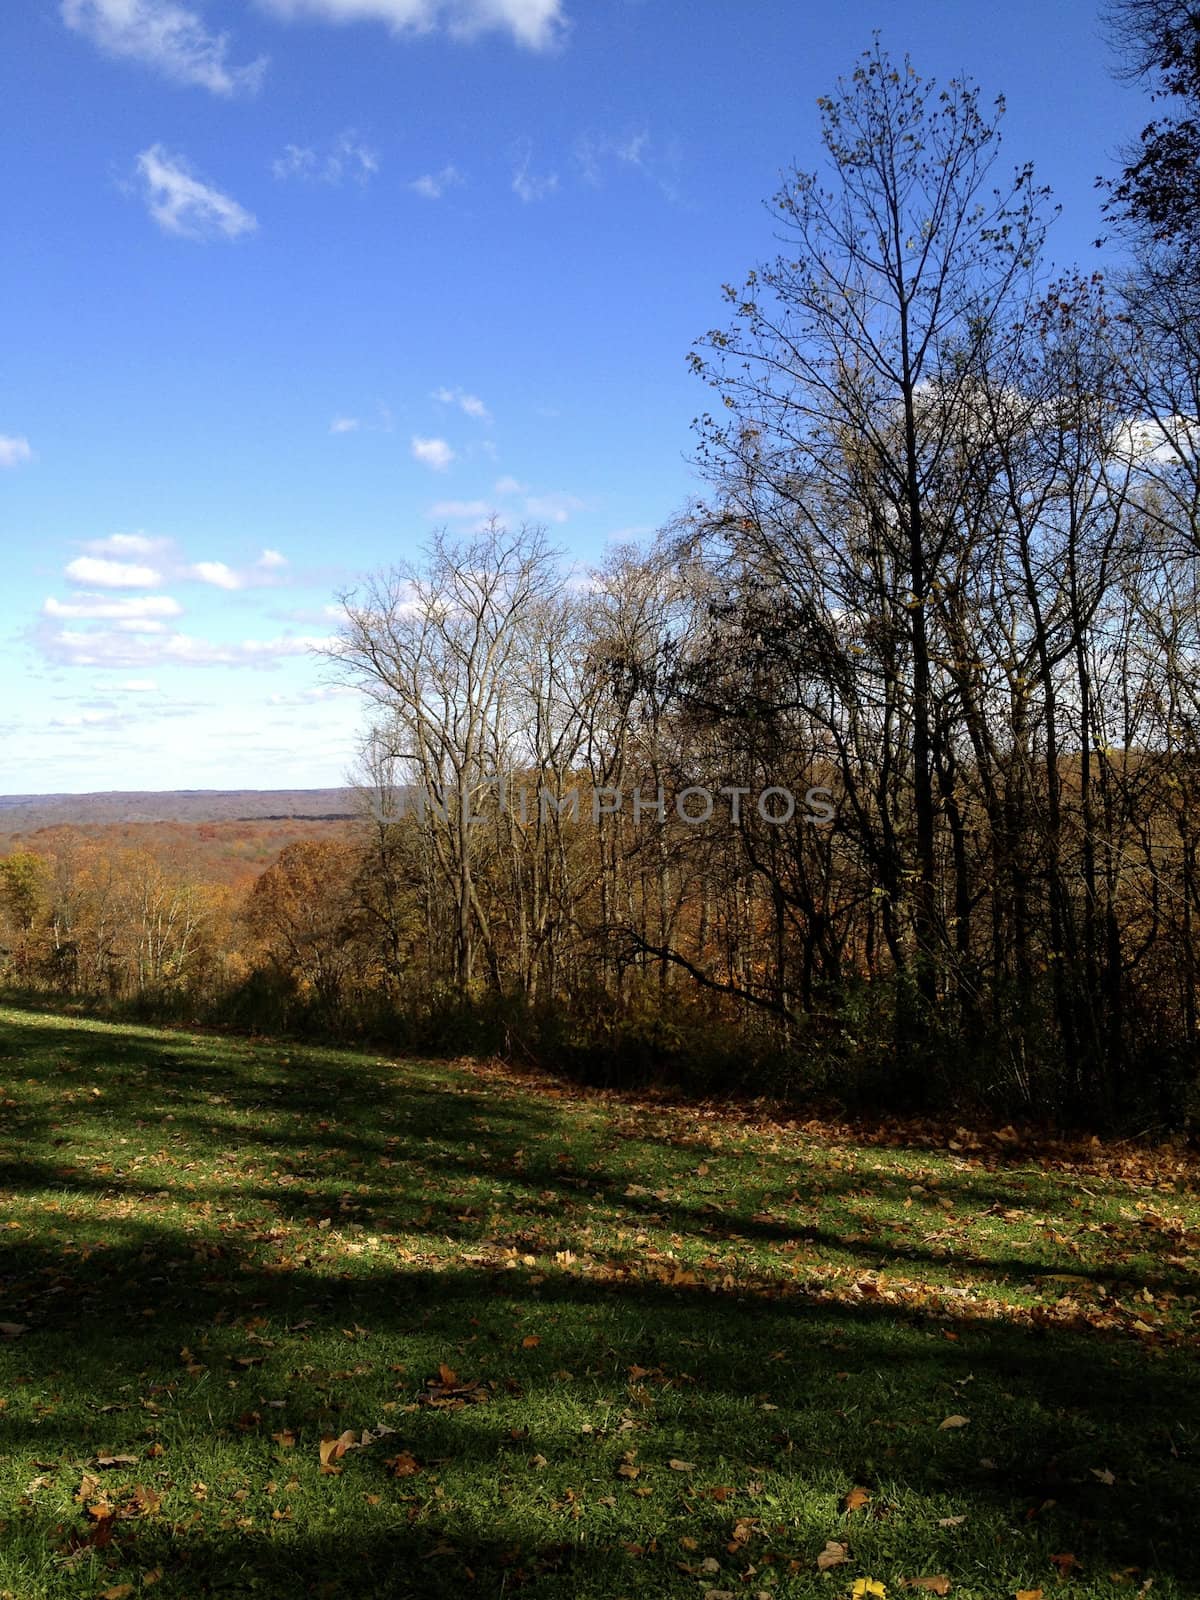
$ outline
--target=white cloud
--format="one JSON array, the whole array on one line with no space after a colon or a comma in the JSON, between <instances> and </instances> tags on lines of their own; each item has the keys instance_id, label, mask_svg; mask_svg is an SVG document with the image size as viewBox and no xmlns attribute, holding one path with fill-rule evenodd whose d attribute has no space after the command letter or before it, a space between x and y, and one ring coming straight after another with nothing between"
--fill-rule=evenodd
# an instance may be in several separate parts
<instances>
[{"instance_id":1,"label":"white cloud","mask_svg":"<svg viewBox=\"0 0 1200 1600\"><path fill-rule=\"evenodd\" d=\"M240 589L244 586L242 577L225 563L218 561L202 561L191 565L186 570L185 575L198 581L229 591Z\"/></svg>"},{"instance_id":2,"label":"white cloud","mask_svg":"<svg viewBox=\"0 0 1200 1600\"><path fill-rule=\"evenodd\" d=\"M193 563L178 570L177 577L203 583L229 592L251 588L274 587L286 581L281 571L288 566L287 558L278 551L269 549L263 551L250 567L235 568L224 562L212 560Z\"/></svg>"},{"instance_id":3,"label":"white cloud","mask_svg":"<svg viewBox=\"0 0 1200 1600\"><path fill-rule=\"evenodd\" d=\"M331 421L329 430L331 434L338 435L347 434L358 430L362 425L360 419L354 417L343 416L335 418Z\"/></svg>"},{"instance_id":4,"label":"white cloud","mask_svg":"<svg viewBox=\"0 0 1200 1600\"><path fill-rule=\"evenodd\" d=\"M530 496L525 499L525 510L532 517L558 524L566 523L573 512L584 509L584 502L569 494L556 492Z\"/></svg>"},{"instance_id":5,"label":"white cloud","mask_svg":"<svg viewBox=\"0 0 1200 1600\"><path fill-rule=\"evenodd\" d=\"M9 436L0 434L0 468L9 468L28 463L33 460L34 454L27 438L23 436Z\"/></svg>"},{"instance_id":6,"label":"white cloud","mask_svg":"<svg viewBox=\"0 0 1200 1600\"><path fill-rule=\"evenodd\" d=\"M63 602L51 596L46 599L43 606L43 615L63 620L100 620L127 621L155 618L174 617L182 614L182 606L170 596L151 596L111 598L100 595L82 595L77 599Z\"/></svg>"},{"instance_id":7,"label":"white cloud","mask_svg":"<svg viewBox=\"0 0 1200 1600\"><path fill-rule=\"evenodd\" d=\"M272 172L277 179L284 180L295 178L326 183L335 186L348 178L364 186L379 169L378 153L360 141L353 130L347 130L337 137L323 155L316 147L287 144L283 156L272 162Z\"/></svg>"},{"instance_id":8,"label":"white cloud","mask_svg":"<svg viewBox=\"0 0 1200 1600\"><path fill-rule=\"evenodd\" d=\"M42 636L42 648L50 658L64 665L109 668L140 668L167 665L213 666L218 665L267 667L283 658L300 656L331 647L337 641L329 636L301 635L223 643L179 633L132 634L119 629L82 631L65 629Z\"/></svg>"},{"instance_id":9,"label":"white cloud","mask_svg":"<svg viewBox=\"0 0 1200 1600\"><path fill-rule=\"evenodd\" d=\"M441 199L448 189L462 185L465 180L459 169L452 164L448 164L437 172L421 175L410 183L409 187L416 193L426 199L435 200Z\"/></svg>"},{"instance_id":10,"label":"white cloud","mask_svg":"<svg viewBox=\"0 0 1200 1600\"><path fill-rule=\"evenodd\" d=\"M558 177L555 172L537 176L530 171L532 159L532 143L527 138L518 142L516 157L517 164L514 170L511 185L513 192L525 203L532 203L543 199L558 188Z\"/></svg>"},{"instance_id":11,"label":"white cloud","mask_svg":"<svg viewBox=\"0 0 1200 1600\"><path fill-rule=\"evenodd\" d=\"M679 204L682 198L677 174L681 163L681 152L677 143L672 142L663 147L657 146L647 130L639 129L617 138L587 132L576 140L573 151L575 163L583 180L594 187L602 186L608 169L625 167L634 169L671 201Z\"/></svg>"},{"instance_id":12,"label":"white cloud","mask_svg":"<svg viewBox=\"0 0 1200 1600\"><path fill-rule=\"evenodd\" d=\"M460 520L464 519L487 518L492 508L484 500L446 500L437 502L430 507L429 515L435 519Z\"/></svg>"},{"instance_id":13,"label":"white cloud","mask_svg":"<svg viewBox=\"0 0 1200 1600\"><path fill-rule=\"evenodd\" d=\"M426 438L414 436L411 441L411 453L414 459L436 471L445 471L455 458L455 453L446 441L440 438Z\"/></svg>"},{"instance_id":14,"label":"white cloud","mask_svg":"<svg viewBox=\"0 0 1200 1600\"><path fill-rule=\"evenodd\" d=\"M495 494L504 497L526 493L526 486L514 477L510 476L502 476L495 484Z\"/></svg>"},{"instance_id":15,"label":"white cloud","mask_svg":"<svg viewBox=\"0 0 1200 1600\"><path fill-rule=\"evenodd\" d=\"M183 159L171 155L159 144L140 152L136 165L145 183L145 199L151 215L163 230L189 239L204 241L219 237L233 239L257 229L257 218L230 197L192 175Z\"/></svg>"},{"instance_id":16,"label":"white cloud","mask_svg":"<svg viewBox=\"0 0 1200 1600\"><path fill-rule=\"evenodd\" d=\"M266 65L265 57L240 67L229 63L229 35L209 31L199 14L174 0L61 0L60 10L64 23L110 55L136 60L155 69L176 83L203 87L217 95L230 96L240 91L252 93L258 88Z\"/></svg>"},{"instance_id":17,"label":"white cloud","mask_svg":"<svg viewBox=\"0 0 1200 1600\"><path fill-rule=\"evenodd\" d=\"M376 22L388 26L394 34L424 35L442 28L453 38L467 41L489 32L506 32L521 46L536 50L550 48L562 38L566 22L562 0L259 0L266 8L285 20L311 18L335 23Z\"/></svg>"},{"instance_id":18,"label":"white cloud","mask_svg":"<svg viewBox=\"0 0 1200 1600\"><path fill-rule=\"evenodd\" d=\"M1110 447L1111 453L1119 460L1132 466L1171 465L1195 458L1200 450L1200 421L1178 414L1161 418L1131 418L1122 423L1116 431Z\"/></svg>"},{"instance_id":19,"label":"white cloud","mask_svg":"<svg viewBox=\"0 0 1200 1600\"><path fill-rule=\"evenodd\" d=\"M74 559L66 566L65 575L71 582L86 586L108 589L117 588L152 588L162 583L162 575L157 569L142 565L88 556Z\"/></svg>"},{"instance_id":20,"label":"white cloud","mask_svg":"<svg viewBox=\"0 0 1200 1600\"><path fill-rule=\"evenodd\" d=\"M440 387L434 391L431 397L442 404L457 406L466 415L476 420L487 422L491 421L491 415L486 405L479 397L457 388Z\"/></svg>"},{"instance_id":21,"label":"white cloud","mask_svg":"<svg viewBox=\"0 0 1200 1600\"><path fill-rule=\"evenodd\" d=\"M101 538L85 541L84 548L94 555L117 557L121 558L135 556L148 557L158 555L169 546L170 541L141 534L118 533Z\"/></svg>"}]
</instances>

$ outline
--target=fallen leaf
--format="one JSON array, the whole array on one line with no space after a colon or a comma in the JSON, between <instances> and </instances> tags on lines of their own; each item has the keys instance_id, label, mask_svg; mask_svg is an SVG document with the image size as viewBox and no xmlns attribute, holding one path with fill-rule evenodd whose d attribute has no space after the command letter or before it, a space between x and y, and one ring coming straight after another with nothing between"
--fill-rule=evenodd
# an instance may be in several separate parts
<instances>
[{"instance_id":1,"label":"fallen leaf","mask_svg":"<svg viewBox=\"0 0 1200 1600\"><path fill-rule=\"evenodd\" d=\"M963 1427L968 1424L970 1419L964 1416L955 1414L947 1417L939 1424L939 1430L955 1429Z\"/></svg>"},{"instance_id":2,"label":"fallen leaf","mask_svg":"<svg viewBox=\"0 0 1200 1600\"><path fill-rule=\"evenodd\" d=\"M681 1472L690 1472L694 1470L694 1464L692 1463L673 1458L671 1458L668 1463L669 1469Z\"/></svg>"},{"instance_id":3,"label":"fallen leaf","mask_svg":"<svg viewBox=\"0 0 1200 1600\"><path fill-rule=\"evenodd\" d=\"M403 1451L385 1461L385 1466L392 1475L399 1478L414 1476L422 1471L421 1465L411 1453Z\"/></svg>"},{"instance_id":4,"label":"fallen leaf","mask_svg":"<svg viewBox=\"0 0 1200 1600\"><path fill-rule=\"evenodd\" d=\"M116 1467L137 1464L137 1458L130 1455L113 1455L109 1456L99 1456L95 1458L95 1463L98 1468L109 1469Z\"/></svg>"},{"instance_id":5,"label":"fallen leaf","mask_svg":"<svg viewBox=\"0 0 1200 1600\"><path fill-rule=\"evenodd\" d=\"M1115 1476L1109 1469L1102 1469L1092 1468L1090 1470L1093 1477L1098 1481L1106 1486L1110 1486L1114 1485L1116 1481Z\"/></svg>"},{"instance_id":6,"label":"fallen leaf","mask_svg":"<svg viewBox=\"0 0 1200 1600\"><path fill-rule=\"evenodd\" d=\"M134 1591L134 1585L127 1583L122 1583L100 1592L100 1600L126 1600Z\"/></svg>"},{"instance_id":7,"label":"fallen leaf","mask_svg":"<svg viewBox=\"0 0 1200 1600\"><path fill-rule=\"evenodd\" d=\"M527 1349L532 1349L540 1346L540 1337L535 1334L525 1336L522 1340L522 1348Z\"/></svg>"},{"instance_id":8,"label":"fallen leaf","mask_svg":"<svg viewBox=\"0 0 1200 1600\"><path fill-rule=\"evenodd\" d=\"M966 1514L961 1514L944 1518L938 1520L938 1527L952 1527L961 1525L966 1519Z\"/></svg>"},{"instance_id":9,"label":"fallen leaf","mask_svg":"<svg viewBox=\"0 0 1200 1600\"><path fill-rule=\"evenodd\" d=\"M1048 1559L1058 1568L1061 1577L1066 1577L1078 1564L1078 1559L1074 1553L1063 1553L1065 1554L1050 1555Z\"/></svg>"},{"instance_id":10,"label":"fallen leaf","mask_svg":"<svg viewBox=\"0 0 1200 1600\"><path fill-rule=\"evenodd\" d=\"M297 1442L297 1436L291 1429L276 1432L271 1434L271 1438L279 1447L284 1449L293 1448Z\"/></svg>"},{"instance_id":11,"label":"fallen leaf","mask_svg":"<svg viewBox=\"0 0 1200 1600\"><path fill-rule=\"evenodd\" d=\"M886 1587L882 1582L868 1577L856 1579L851 1592L853 1600L867 1600L867 1597L876 1597L876 1600L886 1600Z\"/></svg>"},{"instance_id":12,"label":"fallen leaf","mask_svg":"<svg viewBox=\"0 0 1200 1600\"><path fill-rule=\"evenodd\" d=\"M1031 1589L1019 1590L1015 1592L1015 1600L1043 1600L1044 1592L1041 1588L1036 1589Z\"/></svg>"},{"instance_id":13,"label":"fallen leaf","mask_svg":"<svg viewBox=\"0 0 1200 1600\"><path fill-rule=\"evenodd\" d=\"M826 1544L825 1548L817 1557L816 1563L819 1571L825 1571L847 1562L849 1558L848 1545L831 1539Z\"/></svg>"},{"instance_id":14,"label":"fallen leaf","mask_svg":"<svg viewBox=\"0 0 1200 1600\"><path fill-rule=\"evenodd\" d=\"M10 1338L15 1338L28 1331L29 1325L6 1321L0 1321L0 1335Z\"/></svg>"},{"instance_id":15,"label":"fallen leaf","mask_svg":"<svg viewBox=\"0 0 1200 1600\"><path fill-rule=\"evenodd\" d=\"M336 1438L326 1436L322 1438L319 1444L319 1451L322 1474L334 1474L341 1470L336 1464L349 1449L358 1447L359 1439L355 1430L348 1429Z\"/></svg>"},{"instance_id":16,"label":"fallen leaf","mask_svg":"<svg viewBox=\"0 0 1200 1600\"><path fill-rule=\"evenodd\" d=\"M845 1512L853 1512L859 1510L871 1500L870 1492L864 1488L856 1486L845 1496L843 1504Z\"/></svg>"},{"instance_id":17,"label":"fallen leaf","mask_svg":"<svg viewBox=\"0 0 1200 1600\"><path fill-rule=\"evenodd\" d=\"M905 1587L926 1591L942 1597L950 1593L951 1586L950 1580L944 1574L904 1579Z\"/></svg>"}]
</instances>

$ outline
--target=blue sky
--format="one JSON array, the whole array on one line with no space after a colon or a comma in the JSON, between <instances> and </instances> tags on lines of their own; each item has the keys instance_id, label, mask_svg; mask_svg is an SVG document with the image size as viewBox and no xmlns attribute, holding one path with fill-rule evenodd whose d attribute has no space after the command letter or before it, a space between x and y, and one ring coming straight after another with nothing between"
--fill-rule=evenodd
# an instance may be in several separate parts
<instances>
[{"instance_id":1,"label":"blue sky","mask_svg":"<svg viewBox=\"0 0 1200 1600\"><path fill-rule=\"evenodd\" d=\"M1115 82L1092 3L859 0L686 0L8 0L0 20L0 118L4 139L3 361L0 365L0 792L328 785L342 781L353 759L361 711L308 648L330 632L333 597L366 572L412 556L433 526L468 528L486 511L545 524L574 560L599 559L614 537L646 537L696 492L690 424L707 394L685 368L691 341L724 318L719 289L773 250L764 202L785 166L818 162L816 103L880 30L885 46L939 80L963 72L1006 101L1004 160L1032 160L1064 209L1050 247L1060 265L1099 266L1096 176L1146 117L1139 94Z\"/></svg>"}]
</instances>

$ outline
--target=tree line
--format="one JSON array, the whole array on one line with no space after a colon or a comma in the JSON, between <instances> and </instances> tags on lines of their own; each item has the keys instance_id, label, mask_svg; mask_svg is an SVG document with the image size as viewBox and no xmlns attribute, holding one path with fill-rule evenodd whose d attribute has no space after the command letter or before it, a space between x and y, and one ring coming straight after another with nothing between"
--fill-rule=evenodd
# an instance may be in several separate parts
<instances>
[{"instance_id":1,"label":"tree line","mask_svg":"<svg viewBox=\"0 0 1200 1600\"><path fill-rule=\"evenodd\" d=\"M876 46L821 105L824 171L786 173L771 205L778 252L725 291L726 319L698 342L691 361L714 401L696 423L704 491L649 548L618 548L595 570L570 568L540 530L492 524L461 540L437 533L419 557L343 596L344 630L329 662L371 708L359 775L363 818L351 841L290 845L225 922L225 951L200 961L185 910L131 912L121 985L189 988L188 962L230 1015L265 1007L332 1026L427 1029L606 1074L653 1071L749 1089L817 1088L931 1102L980 1101L1078 1120L1188 1117L1196 1075L1200 812L1200 309L1187 204L1146 210L1154 128L1109 197L1132 242L1113 279L1044 266L1052 206L1027 165L1007 171L1000 155L1001 112L967 83L932 84ZM8 918L36 981L85 987L97 960L47 954L57 903L45 870L8 861L0 871ZM155 955L155 914L176 956Z\"/></svg>"}]
</instances>

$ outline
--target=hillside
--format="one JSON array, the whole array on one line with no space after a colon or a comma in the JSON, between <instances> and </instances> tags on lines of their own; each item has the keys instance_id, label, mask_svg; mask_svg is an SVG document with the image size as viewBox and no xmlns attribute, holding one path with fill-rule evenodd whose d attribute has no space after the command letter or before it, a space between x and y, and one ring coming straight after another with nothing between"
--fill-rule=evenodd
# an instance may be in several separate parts
<instances>
[{"instance_id":1,"label":"hillside","mask_svg":"<svg viewBox=\"0 0 1200 1600\"><path fill-rule=\"evenodd\" d=\"M140 822L199 822L294 819L327 820L356 815L356 793L350 788L299 790L218 790L120 791L74 794L0 795L0 833L28 832L45 827Z\"/></svg>"},{"instance_id":2,"label":"hillside","mask_svg":"<svg viewBox=\"0 0 1200 1600\"><path fill-rule=\"evenodd\" d=\"M0 1010L0 1221L8 1268L0 1289L0 1591L26 1600L227 1594L392 1600L520 1593L542 1600L696 1600L706 1595L825 1600L927 1593L979 1600L1069 1591L1074 1600L1195 1596L1200 1557L1197 1486L1196 1166L1176 1152L1025 1143L1011 1130L975 1136L925 1125L794 1125L569 1089L461 1061L449 1065Z\"/></svg>"}]
</instances>

